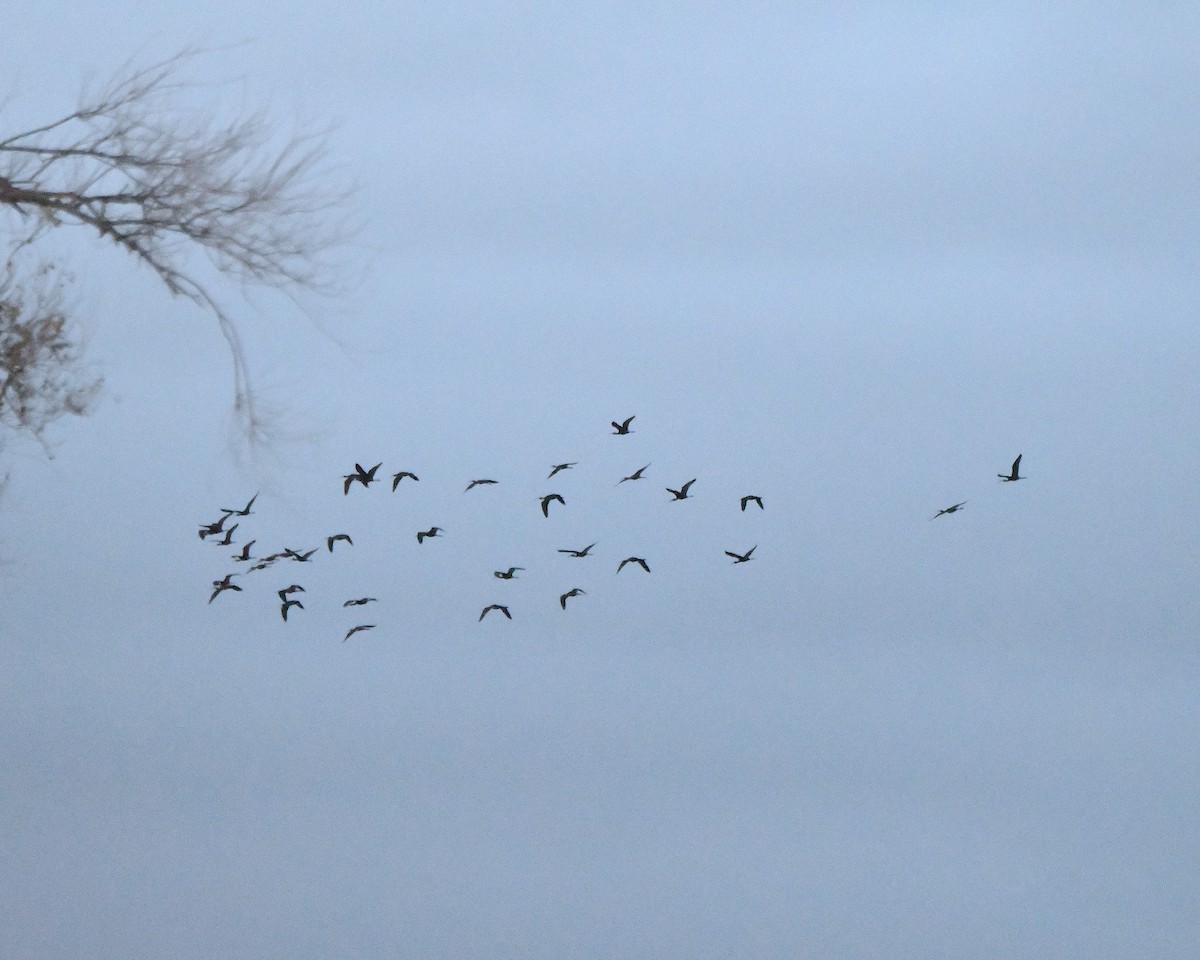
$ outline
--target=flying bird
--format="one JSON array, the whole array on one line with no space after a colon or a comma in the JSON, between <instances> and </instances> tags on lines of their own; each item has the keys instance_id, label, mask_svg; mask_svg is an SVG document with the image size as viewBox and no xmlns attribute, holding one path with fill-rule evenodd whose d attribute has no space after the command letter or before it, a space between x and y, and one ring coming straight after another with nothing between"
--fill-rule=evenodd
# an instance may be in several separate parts
<instances>
[{"instance_id":1,"label":"flying bird","mask_svg":"<svg viewBox=\"0 0 1200 960\"><path fill-rule=\"evenodd\" d=\"M232 590L241 592L241 588L231 582L231 578L236 574L228 574L221 580L214 580L213 585L214 589L208 602L211 604L214 599L222 592L226 590Z\"/></svg>"},{"instance_id":2,"label":"flying bird","mask_svg":"<svg viewBox=\"0 0 1200 960\"><path fill-rule=\"evenodd\" d=\"M554 477L557 473L571 468L578 464L576 462L572 462L568 463L565 463L554 465L548 476L548 479Z\"/></svg>"},{"instance_id":3,"label":"flying bird","mask_svg":"<svg viewBox=\"0 0 1200 960\"><path fill-rule=\"evenodd\" d=\"M493 610L497 610L504 614L504 616L510 620L512 619L511 615L507 606L496 604L492 604L485 607L480 614L479 621L482 621L487 614Z\"/></svg>"},{"instance_id":4,"label":"flying bird","mask_svg":"<svg viewBox=\"0 0 1200 960\"><path fill-rule=\"evenodd\" d=\"M217 545L225 546L232 545L232 537L239 524L235 523L230 527L225 530L225 537L221 540L217 541Z\"/></svg>"},{"instance_id":5,"label":"flying bird","mask_svg":"<svg viewBox=\"0 0 1200 960\"><path fill-rule=\"evenodd\" d=\"M589 556L589 551L597 544L593 543L581 550L559 549L557 552L568 554L573 557L578 558Z\"/></svg>"},{"instance_id":6,"label":"flying bird","mask_svg":"<svg viewBox=\"0 0 1200 960\"><path fill-rule=\"evenodd\" d=\"M935 519L944 514L951 514L957 511L964 506L967 501L962 501L964 502L957 503L947 508L938 511L930 520Z\"/></svg>"},{"instance_id":7,"label":"flying bird","mask_svg":"<svg viewBox=\"0 0 1200 960\"><path fill-rule=\"evenodd\" d=\"M443 532L441 527L433 526L427 531L421 531L416 534L417 538L419 544L423 543L424 539L439 536Z\"/></svg>"},{"instance_id":8,"label":"flying bird","mask_svg":"<svg viewBox=\"0 0 1200 960\"><path fill-rule=\"evenodd\" d=\"M619 573L624 566L629 563L634 563L638 564L648 573L651 571L645 559L637 557L628 557L620 562L617 573Z\"/></svg>"},{"instance_id":9,"label":"flying bird","mask_svg":"<svg viewBox=\"0 0 1200 960\"><path fill-rule=\"evenodd\" d=\"M317 547L304 552L300 552L290 548L285 548L283 555L297 562L310 562L312 556L317 552Z\"/></svg>"},{"instance_id":10,"label":"flying bird","mask_svg":"<svg viewBox=\"0 0 1200 960\"><path fill-rule=\"evenodd\" d=\"M757 546L757 544L749 549L745 554L738 554L729 550L724 551L726 555L734 558L733 563L735 564L748 562Z\"/></svg>"},{"instance_id":11,"label":"flying bird","mask_svg":"<svg viewBox=\"0 0 1200 960\"><path fill-rule=\"evenodd\" d=\"M580 595L584 595L587 592L579 588L574 588L560 596L559 601L562 608L565 612L567 599L573 597Z\"/></svg>"},{"instance_id":12,"label":"flying bird","mask_svg":"<svg viewBox=\"0 0 1200 960\"><path fill-rule=\"evenodd\" d=\"M282 619L286 622L288 618L288 610L294 606L302 610L304 609L303 605L299 600L285 599L282 604L281 609L281 613Z\"/></svg>"},{"instance_id":13,"label":"flying bird","mask_svg":"<svg viewBox=\"0 0 1200 960\"><path fill-rule=\"evenodd\" d=\"M678 490L670 488L666 488L668 492L673 493L673 500L672 502L688 498L688 491L696 479L694 478L685 484Z\"/></svg>"},{"instance_id":14,"label":"flying bird","mask_svg":"<svg viewBox=\"0 0 1200 960\"><path fill-rule=\"evenodd\" d=\"M401 471L393 474L392 487L393 493L403 478L410 478L415 481L419 481L419 478L413 473L409 471Z\"/></svg>"},{"instance_id":15,"label":"flying bird","mask_svg":"<svg viewBox=\"0 0 1200 960\"><path fill-rule=\"evenodd\" d=\"M288 587L282 589L277 592L282 602L286 602L289 595L295 592L306 592L302 586L297 584L293 584Z\"/></svg>"},{"instance_id":16,"label":"flying bird","mask_svg":"<svg viewBox=\"0 0 1200 960\"><path fill-rule=\"evenodd\" d=\"M364 470L360 463L355 463L355 472L343 476L344 482L344 494L348 494L348 491L352 483L356 481L367 487L378 478L374 475L382 463L378 463L369 470Z\"/></svg>"},{"instance_id":17,"label":"flying bird","mask_svg":"<svg viewBox=\"0 0 1200 960\"><path fill-rule=\"evenodd\" d=\"M231 510L227 508L221 508L228 515L233 515L245 517L251 515L251 508L257 498L258 494L257 492L250 500L242 510Z\"/></svg>"},{"instance_id":18,"label":"flying bird","mask_svg":"<svg viewBox=\"0 0 1200 960\"><path fill-rule=\"evenodd\" d=\"M361 624L363 625L358 625L349 629L345 635L342 642L346 641L353 635L358 632L373 629L377 626L373 624Z\"/></svg>"},{"instance_id":19,"label":"flying bird","mask_svg":"<svg viewBox=\"0 0 1200 960\"><path fill-rule=\"evenodd\" d=\"M243 545L241 553L233 555L234 560L238 562L242 562L251 560L250 553L250 549L257 540L253 540Z\"/></svg>"},{"instance_id":20,"label":"flying bird","mask_svg":"<svg viewBox=\"0 0 1200 960\"><path fill-rule=\"evenodd\" d=\"M614 429L614 435L627 435L631 433L630 424L635 417L636 416L631 416L619 424L616 420L612 421L612 425Z\"/></svg>"},{"instance_id":21,"label":"flying bird","mask_svg":"<svg viewBox=\"0 0 1200 960\"><path fill-rule=\"evenodd\" d=\"M498 481L490 479L478 479L470 482L465 489L464 493L479 485L493 485L498 483Z\"/></svg>"},{"instance_id":22,"label":"flying bird","mask_svg":"<svg viewBox=\"0 0 1200 960\"><path fill-rule=\"evenodd\" d=\"M643 472L652 464L648 464L640 468L630 475L623 478L619 481L617 485L624 482L632 480L638 480L643 478Z\"/></svg>"},{"instance_id":23,"label":"flying bird","mask_svg":"<svg viewBox=\"0 0 1200 960\"><path fill-rule=\"evenodd\" d=\"M215 535L222 532L224 524L231 514L226 512L216 521L212 523L202 525L199 529L199 536L202 540L211 535Z\"/></svg>"},{"instance_id":24,"label":"flying bird","mask_svg":"<svg viewBox=\"0 0 1200 960\"><path fill-rule=\"evenodd\" d=\"M541 508L544 516L548 518L549 503L553 501L557 501L565 506L565 501L561 495L554 493L540 497Z\"/></svg>"},{"instance_id":25,"label":"flying bird","mask_svg":"<svg viewBox=\"0 0 1200 960\"><path fill-rule=\"evenodd\" d=\"M377 598L369 597L360 597L362 598L351 599L344 602L343 607L359 606L364 605L370 602L377 601Z\"/></svg>"},{"instance_id":26,"label":"flying bird","mask_svg":"<svg viewBox=\"0 0 1200 960\"><path fill-rule=\"evenodd\" d=\"M745 513L748 503L753 502L757 503L760 509L763 509L763 503L761 497L754 495L747 495L740 498L741 511Z\"/></svg>"},{"instance_id":27,"label":"flying bird","mask_svg":"<svg viewBox=\"0 0 1200 960\"><path fill-rule=\"evenodd\" d=\"M1012 465L1010 475L998 474L1001 482L1013 482L1024 478L1019 476L1018 472L1020 463L1023 455L1018 455Z\"/></svg>"},{"instance_id":28,"label":"flying bird","mask_svg":"<svg viewBox=\"0 0 1200 960\"><path fill-rule=\"evenodd\" d=\"M511 567L504 571L494 571L494 576L499 579L510 580L515 578L515 571L524 571L526 568L518 567Z\"/></svg>"},{"instance_id":29,"label":"flying bird","mask_svg":"<svg viewBox=\"0 0 1200 960\"><path fill-rule=\"evenodd\" d=\"M338 541L344 541L353 546L353 541L349 535L340 532L339 534L327 537L327 547L329 552L332 553L334 543Z\"/></svg>"}]
</instances>

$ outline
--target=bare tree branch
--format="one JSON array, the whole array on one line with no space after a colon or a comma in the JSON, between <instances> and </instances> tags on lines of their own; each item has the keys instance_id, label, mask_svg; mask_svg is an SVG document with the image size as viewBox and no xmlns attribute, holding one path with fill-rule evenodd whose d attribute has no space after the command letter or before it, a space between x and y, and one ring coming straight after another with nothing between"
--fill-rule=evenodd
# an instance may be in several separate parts
<instances>
[{"instance_id":1,"label":"bare tree branch","mask_svg":"<svg viewBox=\"0 0 1200 960\"><path fill-rule=\"evenodd\" d=\"M43 432L50 423L68 414L79 415L85 412L102 382L88 375L82 364L82 351L72 330L64 306L63 290L67 280L53 264L43 263L30 276L22 280L15 260L25 245L19 244L7 261L0 276L0 426L14 432L24 432L43 442Z\"/></svg>"},{"instance_id":2,"label":"bare tree branch","mask_svg":"<svg viewBox=\"0 0 1200 960\"><path fill-rule=\"evenodd\" d=\"M245 286L264 286L293 295L302 290L329 292L335 287L325 256L347 237L336 214L350 193L350 188L330 190L326 183L324 133L300 134L280 143L261 113L223 122L181 110L180 97L193 87L180 77L182 67L200 53L188 48L173 57L142 67L126 65L97 93L83 96L74 112L0 140L0 204L16 212L33 239L52 226L78 225L93 229L150 268L172 294L189 299L214 315L233 355L236 410L252 425L254 419L248 370L236 325L201 278L193 254L202 250L218 271Z\"/></svg>"}]
</instances>

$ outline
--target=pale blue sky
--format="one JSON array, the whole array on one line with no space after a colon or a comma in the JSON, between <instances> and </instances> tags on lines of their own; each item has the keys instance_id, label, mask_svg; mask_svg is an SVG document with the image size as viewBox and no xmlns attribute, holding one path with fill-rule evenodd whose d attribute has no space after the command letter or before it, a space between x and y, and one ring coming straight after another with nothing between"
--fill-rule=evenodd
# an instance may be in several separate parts
<instances>
[{"instance_id":1,"label":"pale blue sky","mask_svg":"<svg viewBox=\"0 0 1200 960\"><path fill-rule=\"evenodd\" d=\"M267 106L282 125L331 123L331 177L358 181L345 294L331 302L229 297L278 440L254 453L232 439L230 359L213 323L88 235L52 239L77 274L72 294L105 389L92 415L51 432L52 461L35 445L9 444L0 554L0 821L0 953L13 958L738 957L1184 960L1200 938L1197 730L1197 312L1199 12L1179 4L700 4L238 4L50 3L0 13L7 54L0 129L18 129L70 109L82 81L193 42L219 48L195 64L195 108ZM208 584L236 566L195 528L262 491L243 529L268 549L322 545L313 565L275 567L208 606ZM340 492L353 462L418 472L420 485ZM305 609L283 624L273 590L303 582ZM664 489L695 477L694 499L673 505ZM330 558L323 537L342 530L356 541ZM649 558L654 573L614 569L631 553ZM544 519L537 498L554 490L568 503ZM555 552L595 541L596 557L573 561ZM476 617L490 602L509 603L514 620ZM360 616L340 602L365 593L381 599ZM608 422L633 414L635 434L612 438ZM1019 452L1027 481L997 483ZM757 546L753 562L733 567L723 552ZM418 547L413 534L435 523L447 537ZM762 494L766 510L739 512L742 494ZM513 564L529 569L509 584L490 574ZM645 482L613 486L649 461ZM347 626L379 624L342 645ZM557 595L584 587L564 614ZM579 465L547 482L551 463ZM479 476L501 484L462 493Z\"/></svg>"}]
</instances>

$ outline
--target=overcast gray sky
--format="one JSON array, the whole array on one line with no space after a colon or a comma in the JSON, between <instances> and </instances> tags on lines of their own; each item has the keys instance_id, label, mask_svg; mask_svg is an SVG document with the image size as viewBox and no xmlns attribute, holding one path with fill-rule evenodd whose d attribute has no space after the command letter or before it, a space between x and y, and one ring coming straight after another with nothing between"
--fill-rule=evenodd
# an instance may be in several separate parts
<instances>
[{"instance_id":1,"label":"overcast gray sky","mask_svg":"<svg viewBox=\"0 0 1200 960\"><path fill-rule=\"evenodd\" d=\"M89 235L51 239L76 272L72 296L105 389L92 415L52 430L51 451L10 442L3 455L12 479L0 508L0 953L9 958L740 957L1157 960L1194 957L1200 934L1197 601L1200 199L1200 7L1173 3L552 4L215 2L198 5L50 0L3 8L5 132L69 112L83 83L195 42L217 48L190 68L200 85L180 107L268 108L281 127L333 123L330 182L358 181L345 295L301 313L283 298L230 299L277 439L255 453L236 443L228 349L208 318ZM322 548L311 564L274 566L208 605L209 582L235 569L230 549L197 540L196 527L261 491L234 544ZM341 494L353 462L382 463L389 482ZM301 582L305 607L283 623L274 590ZM672 504L666 489L696 477L690 500ZM630 554L648 558L653 573L615 568ZM1019 452L1026 481L997 482ZM323 538L343 530L355 539L329 556ZM390 473L404 468L422 478L390 492ZM614 438L608 421L632 415L634 434ZM553 491L567 500L543 518L537 498ZM733 566L723 552L757 546L752 562ZM419 546L413 534L436 523L447 535ZM360 613L340 604L361 594L380 598ZM598 541L591 558L557 554ZM615 482L648 462L646 480ZM342 644L351 624L378 624ZM509 583L491 571L527 567Z\"/></svg>"}]
</instances>

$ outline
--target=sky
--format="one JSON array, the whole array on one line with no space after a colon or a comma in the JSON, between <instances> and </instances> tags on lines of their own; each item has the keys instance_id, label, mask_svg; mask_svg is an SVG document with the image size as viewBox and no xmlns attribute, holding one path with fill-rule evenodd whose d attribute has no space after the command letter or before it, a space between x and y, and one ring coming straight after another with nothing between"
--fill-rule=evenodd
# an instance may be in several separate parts
<instances>
[{"instance_id":1,"label":"sky","mask_svg":"<svg viewBox=\"0 0 1200 960\"><path fill-rule=\"evenodd\" d=\"M556 4L216 2L187 6L51 1L1 10L0 130L17 131L70 111L85 84L198 43L179 110L263 111L286 133L327 127L331 193L353 184L335 298L301 299L219 288L238 325L270 438L255 446L238 430L229 350L212 319L91 235L58 230L43 247L72 271L71 301L102 389L91 414L0 450L10 480L0 506L0 950L6 958L446 958L1192 958L1200 935L1197 600L1200 198L1199 10L1177 3ZM319 548L307 566L284 561L208 601L247 539L255 551ZM196 538L197 527L258 495L229 548ZM380 467L385 482L341 492L354 463ZM305 585L285 624L275 590ZM1020 453L1022 482L999 482ZM665 492L696 477L687 501Z\"/></svg>"}]
</instances>

